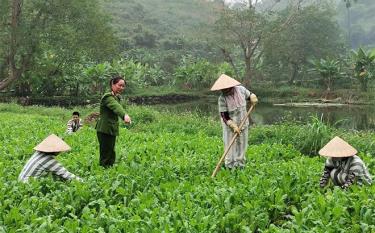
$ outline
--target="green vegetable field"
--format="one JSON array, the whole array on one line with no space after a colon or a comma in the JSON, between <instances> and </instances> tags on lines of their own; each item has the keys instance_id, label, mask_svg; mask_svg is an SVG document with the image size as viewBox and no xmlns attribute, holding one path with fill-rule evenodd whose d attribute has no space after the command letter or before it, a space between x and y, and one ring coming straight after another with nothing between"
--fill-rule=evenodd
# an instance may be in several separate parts
<instances>
[{"instance_id":1,"label":"green vegetable field","mask_svg":"<svg viewBox=\"0 0 375 233\"><path fill-rule=\"evenodd\" d=\"M65 135L65 125L71 115L72 109L33 107L23 107L13 104L0 104L0 232L375 232L375 186L353 187L346 191L331 185L324 189L319 189L319 180L325 159L318 156L316 151L334 135L340 135L360 151L359 155L365 162L371 174L375 174L375 132L351 132L334 129L313 118L309 124L301 125L288 123L271 126L256 126L250 129L250 139L247 155L248 162L245 169L233 171L222 169L214 180L210 176L223 151L221 128L218 117L214 119L191 114L179 114L157 111L151 108L131 106L127 109L134 122L131 126L122 126L116 146L117 158L115 167L103 170L98 164L98 144L94 127L88 125L73 135ZM72 147L71 151L61 154L57 158L68 170L84 179L84 183L56 181L50 176L24 184L16 180L23 166L33 153L33 147L52 132L61 137ZM78 109L84 116L99 109L93 108Z\"/></svg>"}]
</instances>

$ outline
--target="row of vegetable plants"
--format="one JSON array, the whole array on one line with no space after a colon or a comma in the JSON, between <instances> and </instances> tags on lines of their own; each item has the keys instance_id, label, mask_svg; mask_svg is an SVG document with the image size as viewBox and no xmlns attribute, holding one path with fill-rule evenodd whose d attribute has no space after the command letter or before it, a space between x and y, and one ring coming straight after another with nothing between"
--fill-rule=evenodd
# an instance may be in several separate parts
<instances>
[{"instance_id":1,"label":"row of vegetable plants","mask_svg":"<svg viewBox=\"0 0 375 233\"><path fill-rule=\"evenodd\" d=\"M359 155L368 165L370 172L375 168L371 142L374 138L373 132L349 132L322 125L313 120L308 125L284 124L269 126L253 126L250 130L249 149L247 155L247 166L241 170L221 170L215 179L209 177L223 151L219 120L193 114L175 114L168 112L159 112L149 107L130 106L127 110L134 120L133 125L121 128L117 144L117 160L114 168L104 169L98 165L98 145L94 128L88 124L80 131L72 135L65 135L65 124L70 116L70 110L59 108L25 107L9 104L0 104L0 168L0 232L370 232L375 231L375 207L373 186L360 187L354 186L346 191L331 186L321 190L318 183L325 159L314 155L318 137L328 138L334 134L340 134L360 151ZM17 182L17 177L23 166L33 152L33 147L51 132L63 137L73 150L60 155L56 158L69 170L83 178L84 182L64 182L55 180L49 176L25 184ZM81 111L84 115L97 110L95 106ZM306 141L299 142L297 136Z\"/></svg>"}]
</instances>

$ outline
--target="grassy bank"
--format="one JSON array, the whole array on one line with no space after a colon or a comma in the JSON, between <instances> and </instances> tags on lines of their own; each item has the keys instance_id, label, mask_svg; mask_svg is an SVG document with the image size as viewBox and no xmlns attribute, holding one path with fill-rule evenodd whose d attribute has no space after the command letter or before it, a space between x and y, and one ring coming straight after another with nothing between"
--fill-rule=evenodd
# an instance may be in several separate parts
<instances>
[{"instance_id":1,"label":"grassy bank","mask_svg":"<svg viewBox=\"0 0 375 233\"><path fill-rule=\"evenodd\" d=\"M70 118L71 110L60 108L22 107L12 104L0 104L0 148L0 232L233 232L375 232L375 211L374 186L360 188L355 186L347 191L331 187L321 190L318 184L324 160L316 155L317 149L334 135L340 135L360 151L359 155L368 165L370 172L374 173L375 163L373 156L375 134L371 132L351 132L334 129L313 118L308 125L284 124L269 126L258 126L250 129L249 148L247 153L248 163L245 169L233 171L221 170L215 180L209 177L223 151L220 125L216 120L191 114L162 113L150 108L130 106L127 110L133 119L133 125L121 128L117 144L117 161L113 168L105 170L98 166L98 146L94 127L87 126L77 133L69 136L64 134L66 121ZM23 166L33 152L32 148L50 133L59 134L72 147L71 151L56 158L70 170L83 178L84 183L54 181L51 176L25 184L17 183L17 177ZM97 106L80 109L83 116L97 110Z\"/></svg>"},{"instance_id":2,"label":"grassy bank","mask_svg":"<svg viewBox=\"0 0 375 233\"><path fill-rule=\"evenodd\" d=\"M261 102L266 103L298 103L302 102L351 104L364 105L372 105L375 98L374 88L369 88L368 92L362 92L355 89L334 89L328 93L324 89L306 88L297 86L266 84L265 83L259 84L255 83L249 89L256 94ZM210 91L209 88L195 89L187 89L175 87L163 86L158 87L151 87L128 90L122 95L129 103L144 104L149 104L178 103L192 101L209 98L220 95L219 93ZM15 102L22 105L28 105L61 106L70 107L78 105L86 105L100 102L101 96L88 96L84 97L80 96L58 96L48 97L32 96L28 98L2 95L0 98L0 102Z\"/></svg>"},{"instance_id":3,"label":"grassy bank","mask_svg":"<svg viewBox=\"0 0 375 233\"><path fill-rule=\"evenodd\" d=\"M375 97L375 93L373 88L371 88L366 92L359 91L358 89L344 89L342 88L334 89L329 92L323 89L310 88L306 88L297 86L282 85L258 84L254 84L253 91L261 97L263 101L268 102L274 103L297 102L313 102L330 101L338 103L357 104L372 104Z\"/></svg>"},{"instance_id":4,"label":"grassy bank","mask_svg":"<svg viewBox=\"0 0 375 233\"><path fill-rule=\"evenodd\" d=\"M370 87L367 92L358 91L358 88L347 89L343 88L338 88L328 92L322 88L308 88L292 85L279 85L263 83L254 83L251 87L247 87L259 96L262 102L273 103L298 102L319 102L330 101L338 103L355 104L372 104L375 97L374 87ZM129 97L152 96L160 96L183 95L201 98L207 96L218 95L214 92L211 92L208 88L197 90L181 89L174 87L154 87L150 88L136 90L129 95Z\"/></svg>"}]
</instances>

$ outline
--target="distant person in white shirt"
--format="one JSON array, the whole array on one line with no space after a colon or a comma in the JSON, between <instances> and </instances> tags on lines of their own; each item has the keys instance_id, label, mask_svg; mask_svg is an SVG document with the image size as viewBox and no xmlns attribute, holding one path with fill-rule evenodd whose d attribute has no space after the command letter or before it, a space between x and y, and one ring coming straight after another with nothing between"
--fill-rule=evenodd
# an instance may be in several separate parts
<instances>
[{"instance_id":1,"label":"distant person in white shirt","mask_svg":"<svg viewBox=\"0 0 375 233\"><path fill-rule=\"evenodd\" d=\"M38 145L34 148L35 152L23 168L18 178L22 182L27 182L30 177L35 177L35 178L43 176L50 172L54 175L58 176L64 180L71 180L75 179L81 181L81 178L71 173L62 166L55 158L60 152L67 151L71 149L64 141L52 133L51 135L46 138Z\"/></svg>"},{"instance_id":2,"label":"distant person in white shirt","mask_svg":"<svg viewBox=\"0 0 375 233\"><path fill-rule=\"evenodd\" d=\"M80 116L79 112L75 111L72 115L72 119L69 120L67 124L67 132L68 134L72 134L74 132L78 131L83 125L81 118L80 120Z\"/></svg>"}]
</instances>

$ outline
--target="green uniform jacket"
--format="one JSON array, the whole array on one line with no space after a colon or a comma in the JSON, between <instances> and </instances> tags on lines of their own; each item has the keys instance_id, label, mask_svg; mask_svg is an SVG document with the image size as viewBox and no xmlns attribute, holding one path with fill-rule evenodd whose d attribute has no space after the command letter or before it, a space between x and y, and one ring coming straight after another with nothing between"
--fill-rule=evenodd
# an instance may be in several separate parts
<instances>
[{"instance_id":1,"label":"green uniform jacket","mask_svg":"<svg viewBox=\"0 0 375 233\"><path fill-rule=\"evenodd\" d=\"M100 117L96 125L96 129L98 133L99 132L115 136L119 136L119 127L118 118L124 119L125 114L125 110L123 108L120 104L120 99L117 97L112 95L112 93L105 93L101 99L100 108Z\"/></svg>"}]
</instances>

